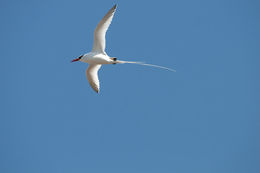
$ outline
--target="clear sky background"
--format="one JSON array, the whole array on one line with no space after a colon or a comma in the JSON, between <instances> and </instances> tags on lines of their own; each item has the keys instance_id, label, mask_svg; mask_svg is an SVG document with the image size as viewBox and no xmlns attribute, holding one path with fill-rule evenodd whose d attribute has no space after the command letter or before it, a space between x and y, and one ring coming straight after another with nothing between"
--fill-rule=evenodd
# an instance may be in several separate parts
<instances>
[{"instance_id":1,"label":"clear sky background","mask_svg":"<svg viewBox=\"0 0 260 173\"><path fill-rule=\"evenodd\" d=\"M260 48L260 3L256 0L218 0L150 1L130 0L126 1L96 0L72 0L68 1L50 0L1 0L0 5L0 44L1 54L0 73L1 77L0 122L0 173L102 173L106 172L117 173L156 173L160 172L167 173L177 172L182 173L260 173L260 167L260 103L259 82ZM98 22L115 3L119 5L111 26L107 34L107 54L123 60L143 61L154 64L162 65L176 69L176 73L144 66L132 65L104 65L99 72L101 84L101 94L96 94L90 87L85 77L86 63L69 63L72 59L92 49L93 32Z\"/></svg>"}]
</instances>

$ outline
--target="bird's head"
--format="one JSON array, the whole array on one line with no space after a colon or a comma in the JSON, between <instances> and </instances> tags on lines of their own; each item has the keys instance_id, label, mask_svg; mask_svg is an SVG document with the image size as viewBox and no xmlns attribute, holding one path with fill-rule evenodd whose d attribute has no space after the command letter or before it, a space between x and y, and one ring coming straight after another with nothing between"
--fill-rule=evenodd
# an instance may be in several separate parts
<instances>
[{"instance_id":1,"label":"bird's head","mask_svg":"<svg viewBox=\"0 0 260 173\"><path fill-rule=\"evenodd\" d=\"M84 55L82 55L77 58L72 60L71 62L75 62L80 60Z\"/></svg>"}]
</instances>

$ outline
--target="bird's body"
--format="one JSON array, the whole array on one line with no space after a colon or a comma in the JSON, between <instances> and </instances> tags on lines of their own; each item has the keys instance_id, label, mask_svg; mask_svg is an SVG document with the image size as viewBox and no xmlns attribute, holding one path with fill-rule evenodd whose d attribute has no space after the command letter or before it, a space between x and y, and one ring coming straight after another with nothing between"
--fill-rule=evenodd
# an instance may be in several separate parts
<instances>
[{"instance_id":1,"label":"bird's body","mask_svg":"<svg viewBox=\"0 0 260 173\"><path fill-rule=\"evenodd\" d=\"M83 56L80 60L80 61L90 64L111 64L115 63L114 60L113 60L107 55L102 53L96 52L90 52L88 53L83 55Z\"/></svg>"},{"instance_id":2,"label":"bird's body","mask_svg":"<svg viewBox=\"0 0 260 173\"><path fill-rule=\"evenodd\" d=\"M105 39L106 32L113 18L117 6L115 5L114 5L103 18L99 23L96 28L94 34L94 41L92 51L77 58L73 60L72 61L72 62L79 61L84 62L89 64L89 66L86 72L86 75L89 82L92 88L98 93L100 88L99 83L98 75L98 71L101 67L101 65L108 64L116 64L131 63L150 66L167 69L168 70L174 71L174 70L164 67L150 64L146 64L137 62L127 61L121 61L114 57L110 57L106 54L105 49L106 42Z\"/></svg>"}]
</instances>

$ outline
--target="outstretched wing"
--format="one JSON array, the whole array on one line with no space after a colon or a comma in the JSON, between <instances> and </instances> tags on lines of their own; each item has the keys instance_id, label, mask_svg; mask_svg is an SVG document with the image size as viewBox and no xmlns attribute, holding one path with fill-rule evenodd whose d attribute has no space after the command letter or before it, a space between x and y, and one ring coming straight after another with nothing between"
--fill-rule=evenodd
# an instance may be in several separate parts
<instances>
[{"instance_id":1,"label":"outstretched wing","mask_svg":"<svg viewBox=\"0 0 260 173\"><path fill-rule=\"evenodd\" d=\"M91 64L90 64L86 71L86 75L90 85L98 94L99 91L100 86L99 88L98 70L100 69L101 65Z\"/></svg>"},{"instance_id":2,"label":"outstretched wing","mask_svg":"<svg viewBox=\"0 0 260 173\"><path fill-rule=\"evenodd\" d=\"M114 5L103 18L99 23L96 28L94 34L94 40L92 52L99 52L105 54L105 46L106 42L105 38L106 32L111 22L115 12L117 5Z\"/></svg>"}]
</instances>

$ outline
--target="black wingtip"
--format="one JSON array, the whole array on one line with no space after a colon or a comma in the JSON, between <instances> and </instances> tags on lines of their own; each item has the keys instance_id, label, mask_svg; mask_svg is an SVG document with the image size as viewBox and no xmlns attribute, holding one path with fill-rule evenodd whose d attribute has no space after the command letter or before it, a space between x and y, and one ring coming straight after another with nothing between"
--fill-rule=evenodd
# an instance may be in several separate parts
<instances>
[{"instance_id":1,"label":"black wingtip","mask_svg":"<svg viewBox=\"0 0 260 173\"><path fill-rule=\"evenodd\" d=\"M116 9L117 8L117 4L116 3L113 7L113 9Z\"/></svg>"}]
</instances>

